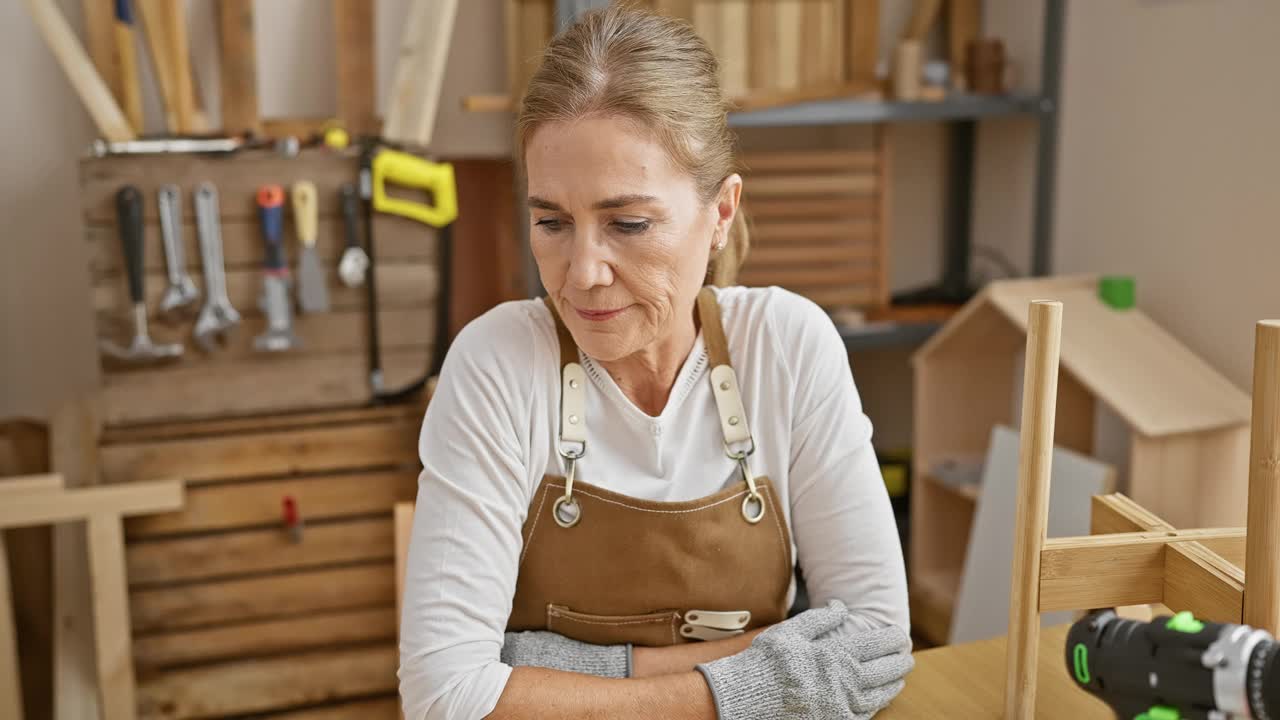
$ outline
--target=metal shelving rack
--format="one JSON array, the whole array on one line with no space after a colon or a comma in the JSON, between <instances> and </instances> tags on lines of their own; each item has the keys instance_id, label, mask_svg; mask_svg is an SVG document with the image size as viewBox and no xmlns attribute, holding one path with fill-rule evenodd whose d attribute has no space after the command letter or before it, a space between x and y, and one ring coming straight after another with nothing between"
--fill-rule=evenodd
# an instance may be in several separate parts
<instances>
[{"instance_id":1,"label":"metal shelving rack","mask_svg":"<svg viewBox=\"0 0 1280 720\"><path fill-rule=\"evenodd\" d=\"M1039 95L980 96L959 94L938 102L893 102L846 99L809 102L783 107L731 113L728 120L732 127L772 127L932 121L949 123L948 191L944 224L945 259L942 276L936 285L895 297L897 302L965 303L975 292L970 279L972 201L977 124L983 118L1023 115L1038 119L1039 131L1034 184L1031 275L1049 274L1052 248L1052 218L1058 134L1058 121L1065 0L1046 0L1043 28L1041 87ZM920 344L941 326L940 322L882 323L864 327L841 327L841 332L849 351Z\"/></svg>"}]
</instances>

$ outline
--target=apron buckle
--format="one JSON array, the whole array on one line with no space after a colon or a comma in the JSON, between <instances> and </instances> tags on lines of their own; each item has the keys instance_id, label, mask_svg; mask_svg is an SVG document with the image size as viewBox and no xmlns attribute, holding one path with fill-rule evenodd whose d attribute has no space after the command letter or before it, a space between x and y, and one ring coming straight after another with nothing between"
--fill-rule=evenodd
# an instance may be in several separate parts
<instances>
[{"instance_id":1,"label":"apron buckle","mask_svg":"<svg viewBox=\"0 0 1280 720\"><path fill-rule=\"evenodd\" d=\"M753 439L750 448L742 451L736 451L726 445L726 455L737 462L743 477L748 486L748 493L742 503L742 513L747 522L751 524L759 523L764 517L766 512L763 498L749 469L747 459L755 450Z\"/></svg>"},{"instance_id":2,"label":"apron buckle","mask_svg":"<svg viewBox=\"0 0 1280 720\"><path fill-rule=\"evenodd\" d=\"M567 453L562 450L561 454L565 457L567 464L565 494L556 500L553 506L552 514L557 524L566 529L574 526L580 521L582 513L580 505L572 496L572 492L576 469L576 462L582 456L582 452L574 454Z\"/></svg>"}]
</instances>

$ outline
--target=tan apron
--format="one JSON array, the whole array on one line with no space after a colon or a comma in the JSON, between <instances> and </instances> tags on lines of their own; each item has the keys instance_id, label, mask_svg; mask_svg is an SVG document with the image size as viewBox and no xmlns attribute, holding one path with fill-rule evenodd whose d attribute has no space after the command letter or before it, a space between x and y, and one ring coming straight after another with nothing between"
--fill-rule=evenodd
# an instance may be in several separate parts
<instances>
[{"instance_id":1,"label":"tan apron","mask_svg":"<svg viewBox=\"0 0 1280 720\"><path fill-rule=\"evenodd\" d=\"M567 476L546 475L534 495L522 530L523 546L508 630L550 630L574 639L599 644L670 645L684 641L728 637L785 619L793 568L789 530L777 496L767 477L751 477L746 459L755 449L730 361L718 304L712 290L704 288L698 296L698 310L711 367L709 373L723 433L725 453L741 467L743 480L709 497L679 502L642 501L574 479L576 463L589 452L585 412L586 376L572 337L548 301L557 326L562 366L559 450L566 460Z\"/></svg>"}]
</instances>

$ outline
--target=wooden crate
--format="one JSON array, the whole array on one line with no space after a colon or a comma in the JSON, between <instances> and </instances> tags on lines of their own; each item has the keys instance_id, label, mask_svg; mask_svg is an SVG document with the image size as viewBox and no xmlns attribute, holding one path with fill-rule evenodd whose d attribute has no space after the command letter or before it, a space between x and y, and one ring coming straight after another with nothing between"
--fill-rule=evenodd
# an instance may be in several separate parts
<instances>
[{"instance_id":1,"label":"wooden crate","mask_svg":"<svg viewBox=\"0 0 1280 720\"><path fill-rule=\"evenodd\" d=\"M349 288L338 281L336 267L345 244L338 192L340 184L357 181L358 160L354 153L307 149L294 159L268 151L247 151L227 156L166 155L93 158L81 162L81 200L87 240L93 307L98 334L127 342L133 330L115 208L115 193L126 183L139 186L145 198L145 290L153 338L160 342L184 342L187 350L179 361L163 365L123 365L115 361L103 362L103 419L107 425L128 425L178 419L201 419L364 405L373 399L368 380L366 288ZM255 191L264 184L290 185L308 179L317 185L319 217L317 251L327 272L331 312L319 314L294 313L295 329L304 347L283 353L255 353L251 341L266 325L258 304L265 247L257 217ZM423 376L433 358L439 277L436 230L414 221L380 213L374 219L380 341L386 388L399 388ZM243 318L226 348L206 355L191 339L194 319L170 324L156 317L159 299L167 284L157 211L157 189L170 182L181 187L186 268L203 295L204 278L195 224L193 189L205 180L218 187L229 300ZM290 208L286 208L286 257L295 268L300 254Z\"/></svg>"},{"instance_id":2,"label":"wooden crate","mask_svg":"<svg viewBox=\"0 0 1280 720\"><path fill-rule=\"evenodd\" d=\"M889 231L889 144L887 130L878 128L868 146L827 149L748 151L743 155L743 208L751 224L751 248L739 278L740 284L752 286L778 285L796 291L828 309L847 307L874 308L887 306L889 299L887 239Z\"/></svg>"},{"instance_id":3,"label":"wooden crate","mask_svg":"<svg viewBox=\"0 0 1280 720\"><path fill-rule=\"evenodd\" d=\"M180 512L130 519L126 524L126 559L140 718L206 718L311 711L326 717L394 718L397 714L396 645L393 505L415 499L418 473L417 441L424 405L419 402L374 408L166 424L162 426L104 429L97 442L96 461L100 483L119 483L178 476L186 480L186 504ZM292 499L304 523L298 540L282 520L285 500Z\"/></svg>"},{"instance_id":4,"label":"wooden crate","mask_svg":"<svg viewBox=\"0 0 1280 720\"><path fill-rule=\"evenodd\" d=\"M879 0L637 0L632 4L689 21L720 59L723 86L727 94L743 105L774 104L795 96L846 95L876 91L875 66L878 58ZM510 99L518 101L537 65L540 52L555 32L555 0L506 0L506 37Z\"/></svg>"}]
</instances>

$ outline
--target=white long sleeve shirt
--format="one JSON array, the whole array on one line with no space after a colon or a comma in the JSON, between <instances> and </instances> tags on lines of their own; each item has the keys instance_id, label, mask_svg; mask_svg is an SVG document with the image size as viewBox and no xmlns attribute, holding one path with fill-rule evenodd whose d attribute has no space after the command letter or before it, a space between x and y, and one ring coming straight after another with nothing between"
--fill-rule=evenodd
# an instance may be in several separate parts
<instances>
[{"instance_id":1,"label":"white long sleeve shirt","mask_svg":"<svg viewBox=\"0 0 1280 720\"><path fill-rule=\"evenodd\" d=\"M400 691L407 720L481 719L495 708L512 668L498 660L516 586L522 527L532 496L546 473L563 475L566 467L556 451L559 399L559 351L553 317L540 300L503 303L468 325L452 345L422 428L419 445L423 465L406 571L400 641ZM758 451L749 459L753 475L767 475L775 486L792 533L793 555L803 570L812 606L839 598L852 610L843 633L894 624L908 629L906 578L895 522L871 443L872 426L861 407L843 343L826 313L807 299L778 288L726 288L717 291L731 356ZM691 500L715 493L735 477L735 463L726 457L710 383L707 355L700 332L660 416L652 417L635 406L600 366L586 356L588 452L577 468L580 480L638 498L659 501Z\"/></svg>"}]
</instances>

